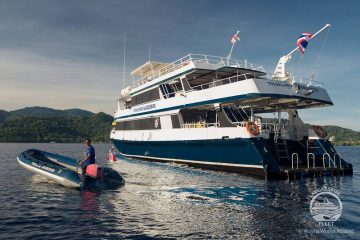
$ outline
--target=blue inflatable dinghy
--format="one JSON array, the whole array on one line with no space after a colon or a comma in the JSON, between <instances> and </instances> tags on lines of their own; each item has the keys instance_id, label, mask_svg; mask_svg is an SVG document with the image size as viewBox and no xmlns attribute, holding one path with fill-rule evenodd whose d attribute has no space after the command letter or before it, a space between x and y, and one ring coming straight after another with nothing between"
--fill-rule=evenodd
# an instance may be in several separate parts
<instances>
[{"instance_id":1,"label":"blue inflatable dinghy","mask_svg":"<svg viewBox=\"0 0 360 240\"><path fill-rule=\"evenodd\" d=\"M115 188L124 184L125 182L121 175L116 171L110 168L105 167L101 167L95 164L88 166L89 172L82 174L82 170L78 165L78 160L65 156L35 149L30 149L21 153L16 157L20 165L29 170L64 186L74 188Z\"/></svg>"}]
</instances>

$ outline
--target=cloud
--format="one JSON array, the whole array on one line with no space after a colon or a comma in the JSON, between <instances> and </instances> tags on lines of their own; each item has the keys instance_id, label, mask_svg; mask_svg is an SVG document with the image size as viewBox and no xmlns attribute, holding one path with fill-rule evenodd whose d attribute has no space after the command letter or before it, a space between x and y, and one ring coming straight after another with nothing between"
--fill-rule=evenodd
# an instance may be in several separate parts
<instances>
[{"instance_id":1,"label":"cloud","mask_svg":"<svg viewBox=\"0 0 360 240\"><path fill-rule=\"evenodd\" d=\"M115 109L118 92L121 87L121 73L120 68L99 64L94 64L60 60L50 58L36 55L32 53L22 51L20 52L16 51L0 50L0 87L1 91L0 98L0 109L14 109L20 107L37 105L53 107L62 109L67 108L82 108L94 111L104 111L110 113Z\"/></svg>"},{"instance_id":2,"label":"cloud","mask_svg":"<svg viewBox=\"0 0 360 240\"><path fill-rule=\"evenodd\" d=\"M127 49L126 68L128 72L148 60L148 49L150 45L153 60L170 62L191 52L225 56L229 53L230 37L236 30L240 30L241 40L234 49L233 57L264 65L268 72L273 72L278 59L295 47L296 39L303 31L315 31L329 21L333 24L318 66L315 70L316 78L324 83L335 104L335 107L304 111L305 120L317 122L331 122L352 128L360 129L357 122L360 116L356 106L359 101L358 91L360 84L357 80L360 61L356 51L360 36L360 32L350 28L359 21L358 4L336 3L324 5L321 1L304 3L302 9L290 7L286 1L274 2L262 2L229 0L225 3L217 1L163 1L159 0L145 1L138 0L130 1L44 1L40 0L26 1L0 1L0 109L13 109L34 105L48 106L62 109L75 107L96 111L113 112L121 89L123 48L123 33L127 34ZM320 36L310 43L298 72L297 76L311 74L325 35ZM294 70L298 66L295 58L287 69ZM127 84L132 81L128 77Z\"/></svg>"}]
</instances>

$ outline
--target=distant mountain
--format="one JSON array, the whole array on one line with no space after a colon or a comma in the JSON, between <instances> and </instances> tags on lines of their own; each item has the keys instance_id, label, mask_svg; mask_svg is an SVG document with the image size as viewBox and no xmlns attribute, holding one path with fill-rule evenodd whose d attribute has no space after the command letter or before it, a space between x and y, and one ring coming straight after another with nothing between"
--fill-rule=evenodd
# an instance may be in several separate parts
<instances>
[{"instance_id":1,"label":"distant mountain","mask_svg":"<svg viewBox=\"0 0 360 240\"><path fill-rule=\"evenodd\" d=\"M91 116L95 114L92 112L80 109L75 109L59 110L46 107L42 107L37 106L33 107L28 107L8 112L3 110L0 110L0 123L5 121L6 120L12 119L20 117L54 117L75 116Z\"/></svg>"},{"instance_id":2,"label":"distant mountain","mask_svg":"<svg viewBox=\"0 0 360 240\"><path fill-rule=\"evenodd\" d=\"M29 116L42 117L42 116L47 117L56 116L54 117L63 116L91 116L95 114L92 112L80 109L76 109L60 110L44 107L34 106L36 107L28 107L21 109L8 112L13 116Z\"/></svg>"},{"instance_id":3,"label":"distant mountain","mask_svg":"<svg viewBox=\"0 0 360 240\"><path fill-rule=\"evenodd\" d=\"M66 109L68 110L63 110L63 113L67 116L92 116L95 114L91 112L86 110L78 109Z\"/></svg>"}]
</instances>

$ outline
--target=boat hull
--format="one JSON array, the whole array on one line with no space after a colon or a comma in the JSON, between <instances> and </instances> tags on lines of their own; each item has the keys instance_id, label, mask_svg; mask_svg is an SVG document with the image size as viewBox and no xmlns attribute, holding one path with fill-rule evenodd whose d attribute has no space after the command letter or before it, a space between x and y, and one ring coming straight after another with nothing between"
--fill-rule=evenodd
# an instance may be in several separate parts
<instances>
[{"instance_id":1,"label":"boat hull","mask_svg":"<svg viewBox=\"0 0 360 240\"><path fill-rule=\"evenodd\" d=\"M191 166L209 169L243 173L262 177L266 177L271 173L279 173L279 168L272 154L266 149L264 140L261 138L251 138L243 139L240 138L236 139L199 140L183 141L128 141L112 139L114 144L122 155L129 157L151 161L168 162L172 162L184 164Z\"/></svg>"}]
</instances>

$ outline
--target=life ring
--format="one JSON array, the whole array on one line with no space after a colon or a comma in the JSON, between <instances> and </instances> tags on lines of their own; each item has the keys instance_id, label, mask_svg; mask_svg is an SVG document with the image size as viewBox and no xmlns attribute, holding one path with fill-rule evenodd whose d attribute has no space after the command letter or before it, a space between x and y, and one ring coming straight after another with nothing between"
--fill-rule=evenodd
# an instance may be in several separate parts
<instances>
[{"instance_id":1,"label":"life ring","mask_svg":"<svg viewBox=\"0 0 360 240\"><path fill-rule=\"evenodd\" d=\"M316 135L320 138L325 138L327 136L327 132L326 132L325 128L321 127L323 126L313 125L313 129Z\"/></svg>"},{"instance_id":2,"label":"life ring","mask_svg":"<svg viewBox=\"0 0 360 240\"><path fill-rule=\"evenodd\" d=\"M247 131L253 136L258 136L260 132L259 129L259 128L255 123L251 122L246 122L245 126Z\"/></svg>"}]
</instances>

